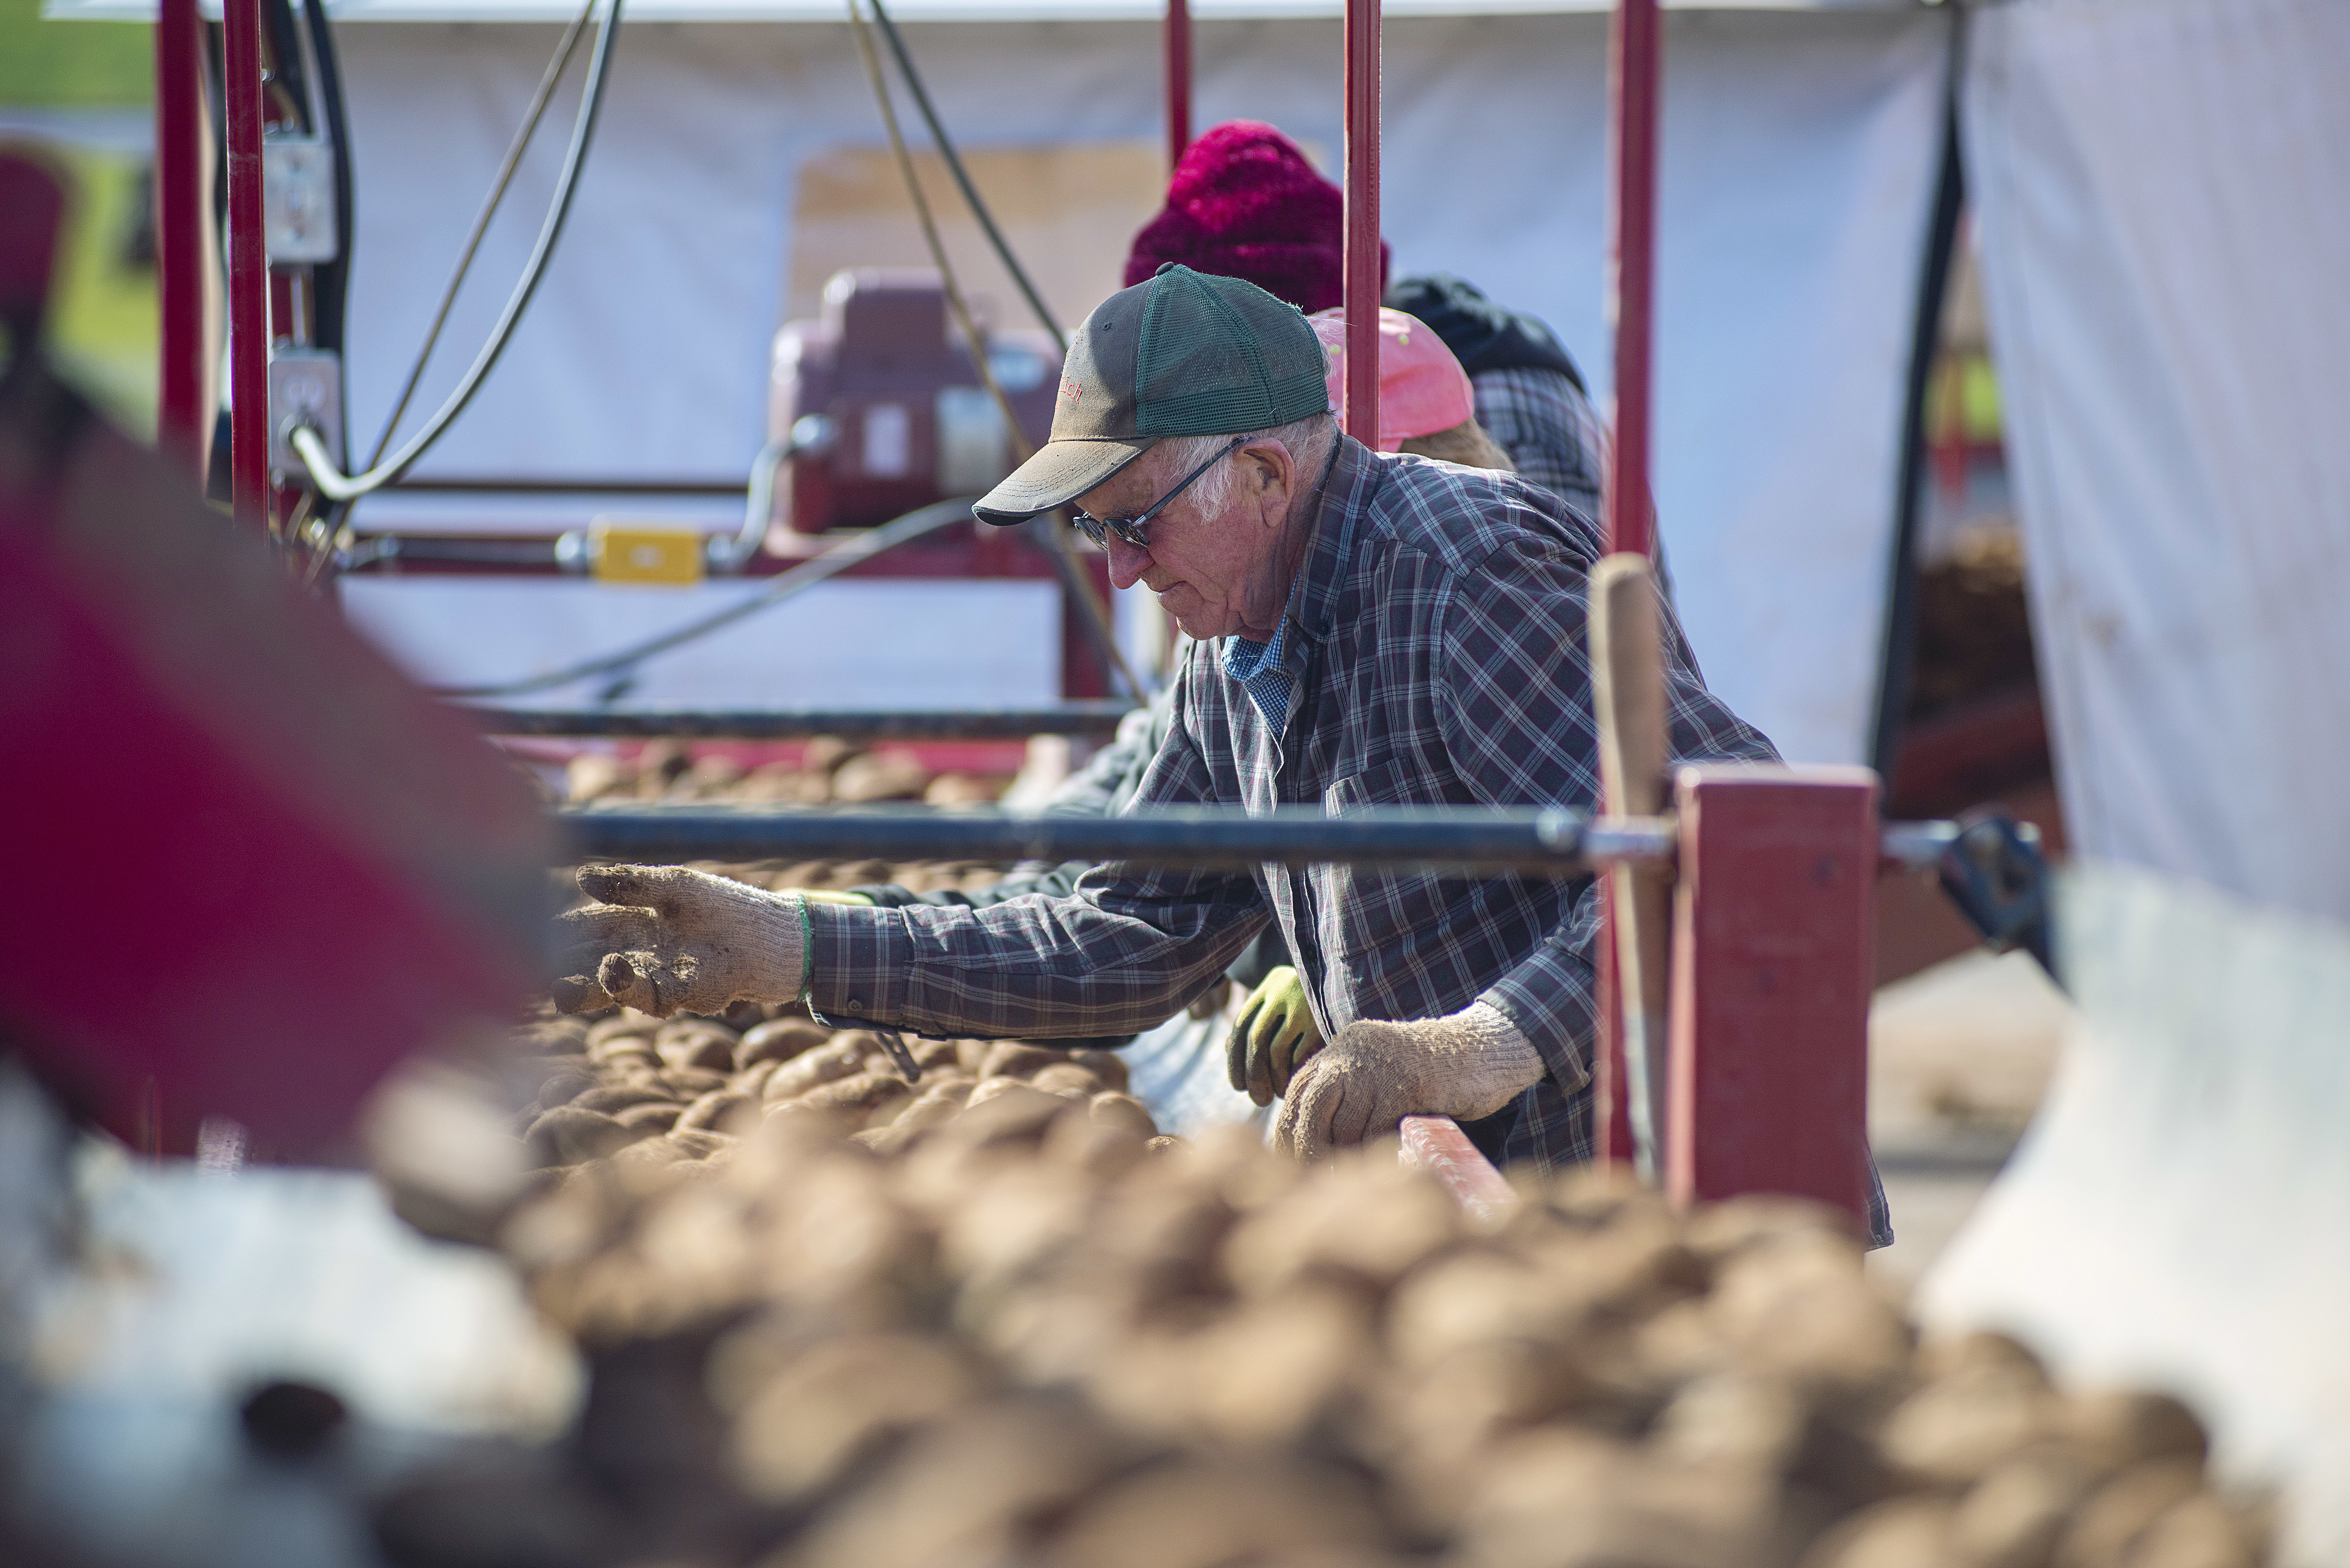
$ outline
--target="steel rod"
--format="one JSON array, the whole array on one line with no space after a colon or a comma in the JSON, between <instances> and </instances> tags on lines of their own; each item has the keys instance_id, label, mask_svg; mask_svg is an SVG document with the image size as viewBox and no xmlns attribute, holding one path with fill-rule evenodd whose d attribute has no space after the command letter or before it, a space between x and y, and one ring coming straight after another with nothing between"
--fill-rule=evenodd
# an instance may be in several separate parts
<instances>
[{"instance_id":1,"label":"steel rod","mask_svg":"<svg viewBox=\"0 0 2350 1568\"><path fill-rule=\"evenodd\" d=\"M847 858L1007 863L1026 860L1128 861L1166 867L1247 867L1270 863L1301 866L1337 862L1388 867L1438 867L1467 872L1523 871L1569 877L1586 876L1591 856L1659 857L1671 852L1671 825L1654 819L1619 819L1592 826L1584 813L1562 808L1417 808L1366 811L1333 818L1312 807L1282 808L1263 816L1217 807L1167 808L1112 817L1051 815L983 808L798 807L730 808L699 805L567 808L557 814L568 839L567 857L658 863Z\"/></svg>"},{"instance_id":2,"label":"steel rod","mask_svg":"<svg viewBox=\"0 0 2350 1568\"><path fill-rule=\"evenodd\" d=\"M1111 733L1132 707L1122 701L1075 701L1041 708L921 711L803 710L773 711L580 711L465 709L489 734L504 736L775 740L826 735L852 740L1022 740L1033 735L1099 735Z\"/></svg>"},{"instance_id":3,"label":"steel rod","mask_svg":"<svg viewBox=\"0 0 2350 1568\"><path fill-rule=\"evenodd\" d=\"M271 500L268 464L268 266L264 229L263 101L260 0L224 0L224 81L228 204L227 265L231 410L231 490L235 514L263 528L270 524Z\"/></svg>"},{"instance_id":4,"label":"steel rod","mask_svg":"<svg viewBox=\"0 0 2350 1568\"><path fill-rule=\"evenodd\" d=\"M155 225L159 307L158 446L172 463L200 478L209 433L204 431L204 213L208 203L203 185L202 136L201 23L196 0L161 0L154 37L156 156L154 169Z\"/></svg>"},{"instance_id":5,"label":"steel rod","mask_svg":"<svg viewBox=\"0 0 2350 1568\"><path fill-rule=\"evenodd\" d=\"M1380 107L1380 0L1345 0L1344 245L1343 302L1347 323L1344 396L1347 431L1374 449L1378 445L1378 312L1382 292L1379 199Z\"/></svg>"},{"instance_id":6,"label":"steel rod","mask_svg":"<svg viewBox=\"0 0 2350 1568\"><path fill-rule=\"evenodd\" d=\"M1164 26L1165 110L1169 168L1171 173L1192 140L1191 126L1192 52L1192 30L1188 0L1167 0Z\"/></svg>"}]
</instances>

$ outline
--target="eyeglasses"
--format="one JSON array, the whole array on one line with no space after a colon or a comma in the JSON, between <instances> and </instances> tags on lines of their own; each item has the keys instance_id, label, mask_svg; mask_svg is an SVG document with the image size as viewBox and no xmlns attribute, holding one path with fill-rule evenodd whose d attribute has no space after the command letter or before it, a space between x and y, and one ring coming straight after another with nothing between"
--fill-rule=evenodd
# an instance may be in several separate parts
<instances>
[{"instance_id":1,"label":"eyeglasses","mask_svg":"<svg viewBox=\"0 0 2350 1568\"><path fill-rule=\"evenodd\" d=\"M1098 548L1108 549L1108 536L1112 534L1138 549L1149 549L1148 525L1156 516L1213 466L1246 443L1247 435L1236 437L1140 514L1128 518L1098 519L1077 508L1071 508L1071 520Z\"/></svg>"}]
</instances>

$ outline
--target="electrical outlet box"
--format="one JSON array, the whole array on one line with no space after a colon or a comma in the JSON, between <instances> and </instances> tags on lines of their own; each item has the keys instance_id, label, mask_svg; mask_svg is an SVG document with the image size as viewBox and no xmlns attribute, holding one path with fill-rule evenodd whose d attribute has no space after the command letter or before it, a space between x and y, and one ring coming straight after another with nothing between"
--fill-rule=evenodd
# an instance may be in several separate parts
<instances>
[{"instance_id":1,"label":"electrical outlet box","mask_svg":"<svg viewBox=\"0 0 2350 1568\"><path fill-rule=\"evenodd\" d=\"M302 477L307 470L289 441L293 431L304 423L317 428L336 466L343 467L345 460L339 358L334 352L312 348L281 348L274 350L269 364L270 421L270 465L276 475Z\"/></svg>"},{"instance_id":2,"label":"electrical outlet box","mask_svg":"<svg viewBox=\"0 0 2350 1568\"><path fill-rule=\"evenodd\" d=\"M330 262L338 255L335 175L331 148L323 138L287 135L265 138L263 150L265 183L265 242L267 256L272 265L306 265Z\"/></svg>"},{"instance_id":3,"label":"electrical outlet box","mask_svg":"<svg viewBox=\"0 0 2350 1568\"><path fill-rule=\"evenodd\" d=\"M701 582L704 569L704 543L701 533L649 522L599 518L591 522L588 543L589 567L597 578L607 583L688 586Z\"/></svg>"}]
</instances>

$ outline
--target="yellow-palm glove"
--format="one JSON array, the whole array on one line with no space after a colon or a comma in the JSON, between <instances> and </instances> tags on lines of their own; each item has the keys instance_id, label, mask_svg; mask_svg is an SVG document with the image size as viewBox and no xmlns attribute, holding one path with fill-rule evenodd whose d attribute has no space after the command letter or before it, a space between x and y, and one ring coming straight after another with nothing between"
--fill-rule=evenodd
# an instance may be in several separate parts
<instances>
[{"instance_id":1,"label":"yellow-palm glove","mask_svg":"<svg viewBox=\"0 0 2350 1568\"><path fill-rule=\"evenodd\" d=\"M1256 1105L1264 1106L1284 1094L1297 1070L1325 1044L1307 1002L1303 979L1293 966L1274 968L1246 1001L1237 1018L1228 1040L1228 1075L1234 1089L1247 1093Z\"/></svg>"}]
</instances>

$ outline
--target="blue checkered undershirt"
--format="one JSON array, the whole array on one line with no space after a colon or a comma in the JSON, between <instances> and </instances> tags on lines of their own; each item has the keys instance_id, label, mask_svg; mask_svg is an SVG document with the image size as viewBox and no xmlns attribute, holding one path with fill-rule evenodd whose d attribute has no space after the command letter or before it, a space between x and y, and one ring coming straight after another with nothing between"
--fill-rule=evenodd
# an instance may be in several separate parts
<instances>
[{"instance_id":1,"label":"blue checkered undershirt","mask_svg":"<svg viewBox=\"0 0 2350 1568\"><path fill-rule=\"evenodd\" d=\"M1293 614L1296 610L1305 584L1305 574L1300 571L1271 642L1257 642L1235 633L1225 637L1222 658L1226 675L1243 688L1275 735L1283 732L1298 687L1298 674L1289 668L1285 651Z\"/></svg>"}]
</instances>

